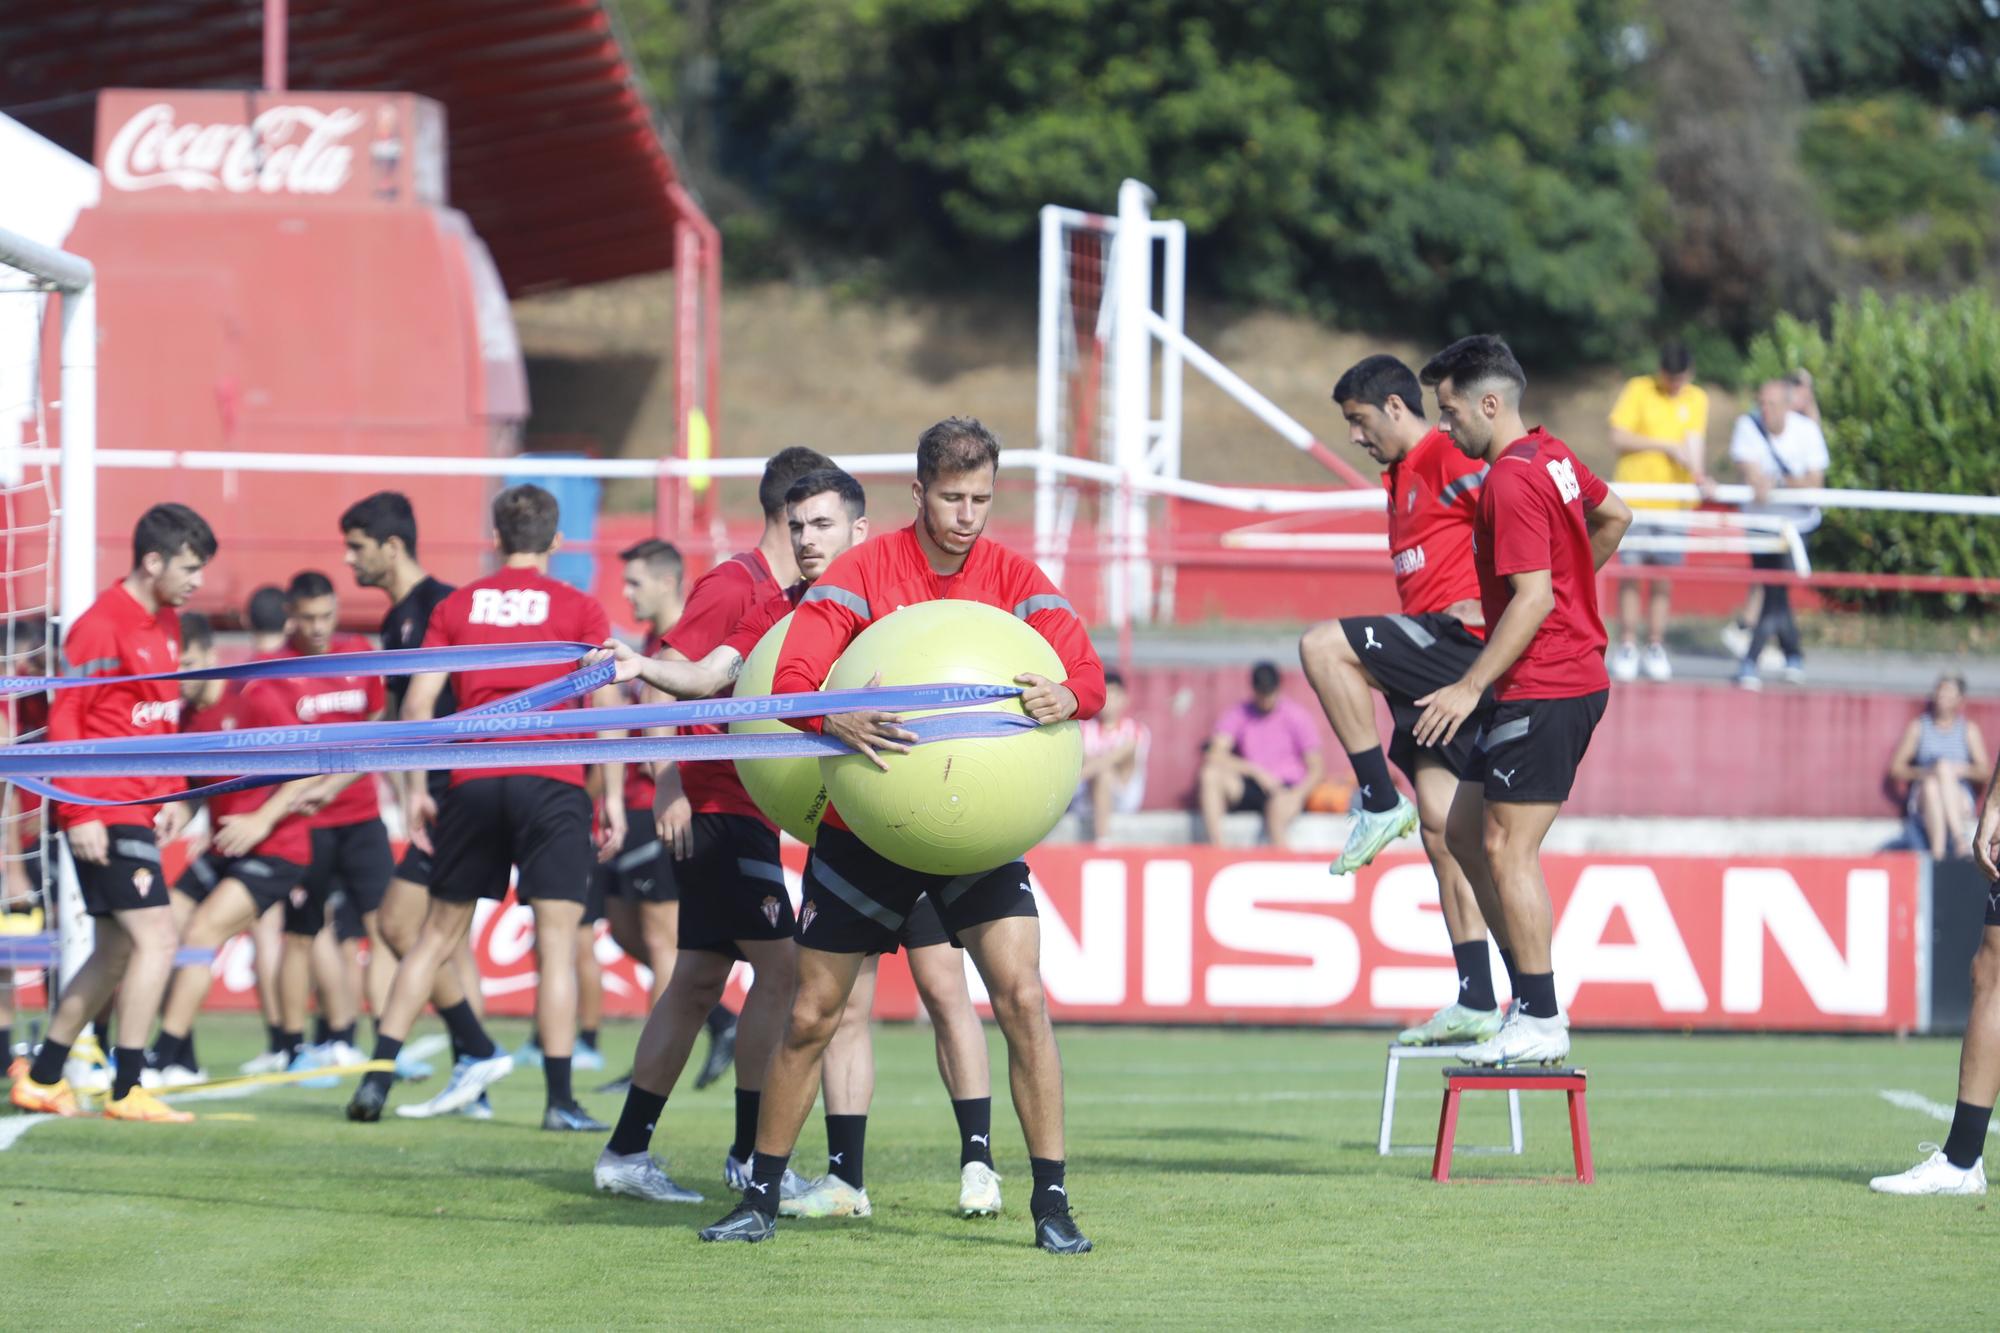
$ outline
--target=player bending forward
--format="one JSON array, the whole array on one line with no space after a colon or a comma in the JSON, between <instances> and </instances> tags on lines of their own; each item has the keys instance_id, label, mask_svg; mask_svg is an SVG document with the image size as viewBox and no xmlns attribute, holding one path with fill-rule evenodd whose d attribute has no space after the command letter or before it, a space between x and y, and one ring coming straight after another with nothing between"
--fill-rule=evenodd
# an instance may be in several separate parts
<instances>
[{"instance_id":1,"label":"player bending forward","mask_svg":"<svg viewBox=\"0 0 2000 1333\"><path fill-rule=\"evenodd\" d=\"M869 850L829 806L805 872L798 930L798 984L792 1009L767 1076L750 1182L737 1208L700 1234L703 1240L762 1241L774 1233L781 1181L820 1084L821 1064L867 955L892 949L919 896L929 892L947 929L964 944L983 977L1009 1050L1012 1094L1028 1144L1033 1184L1029 1202L1038 1246L1056 1253L1080 1253L1091 1248L1071 1216L1065 1178L1061 1068L1039 972L1039 927L1026 864L1017 860L978 876L953 879L910 871ZM775 675L773 693L816 691L847 644L876 619L906 605L950 597L995 605L1024 619L1054 646L1068 677L1060 683L1032 674L1019 675L1026 714L1043 725L1095 714L1104 697L1103 667L1070 604L1030 560L981 537L990 513L999 453L998 441L975 419L950 418L923 432L917 448L916 523L859 546L834 562L799 603ZM799 724L835 737L886 769L878 751L903 752L913 737L890 712L866 711Z\"/></svg>"},{"instance_id":2,"label":"player bending forward","mask_svg":"<svg viewBox=\"0 0 2000 1333\"><path fill-rule=\"evenodd\" d=\"M1460 863L1446 842L1447 817L1473 762L1473 731L1468 727L1445 746L1419 747L1412 731L1421 712L1415 700L1463 677L1485 645L1471 533L1487 463L1458 451L1445 431L1427 428L1417 376L1395 357L1375 354L1347 370L1332 395L1349 424L1351 441L1385 467L1390 545L1401 614L1353 617L1314 626L1301 640L1301 662L1355 771L1361 805L1333 874L1353 874L1420 821L1423 846L1433 868L1458 977L1457 997L1422 1024L1399 1034L1403 1044L1427 1045L1483 1041L1502 1024L1486 944L1488 922L1501 919L1483 856ZM1409 777L1416 793L1415 806L1393 786L1376 729L1371 690L1385 696L1395 728L1387 755ZM1503 931L1496 931L1504 961L1511 954Z\"/></svg>"},{"instance_id":3,"label":"player bending forward","mask_svg":"<svg viewBox=\"0 0 2000 1333\"><path fill-rule=\"evenodd\" d=\"M1456 341L1425 365L1421 380L1436 389L1441 423L1462 453L1488 462L1472 539L1488 642L1462 678L1416 701L1425 708L1413 731L1418 745L1448 748L1477 713L1480 724L1473 761L1450 812L1447 835L1460 864L1473 864L1483 852L1498 892L1498 927L1513 949L1516 1004L1495 1035L1465 1050L1462 1059L1482 1066L1561 1061L1570 1051L1567 1023L1559 1008L1551 958L1552 912L1539 858L1541 844L1571 790L1576 772L1607 703L1606 636L1595 600L1595 573L1615 551L1632 518L1629 510L1563 443L1540 428L1527 429L1519 412L1526 376L1505 343L1488 334ZM1496 701L1480 715L1481 700L1490 688Z\"/></svg>"}]
</instances>

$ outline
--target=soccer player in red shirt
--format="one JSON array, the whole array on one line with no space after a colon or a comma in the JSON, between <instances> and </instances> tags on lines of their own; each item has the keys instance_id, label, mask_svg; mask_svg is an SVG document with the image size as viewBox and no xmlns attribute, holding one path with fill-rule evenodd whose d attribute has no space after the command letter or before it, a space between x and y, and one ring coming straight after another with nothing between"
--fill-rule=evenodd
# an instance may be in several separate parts
<instances>
[{"instance_id":1,"label":"soccer player in red shirt","mask_svg":"<svg viewBox=\"0 0 2000 1333\"><path fill-rule=\"evenodd\" d=\"M1301 639L1301 662L1356 773L1360 806L1333 874L1349 874L1370 863L1389 843L1420 823L1422 843L1435 874L1459 983L1454 999L1397 1040L1409 1045L1475 1042L1494 1035L1502 1022L1487 953L1487 909L1495 906L1483 857L1462 866L1446 844L1445 828L1454 797L1472 761L1473 728L1465 728L1448 746L1418 747L1411 731L1421 711L1414 701L1465 675L1485 644L1471 533L1486 462L1457 451L1447 433L1427 426L1417 376L1396 357L1378 354L1366 358L1341 375L1332 395L1349 424L1350 440L1384 466L1390 550L1401 609L1397 615L1352 617L1318 624ZM1387 700L1394 728L1388 754L1415 788L1415 805L1394 788L1377 731L1371 690Z\"/></svg>"},{"instance_id":2,"label":"soccer player in red shirt","mask_svg":"<svg viewBox=\"0 0 2000 1333\"><path fill-rule=\"evenodd\" d=\"M1463 678L1426 696L1414 732L1418 745L1450 746L1490 690L1495 702L1483 713L1465 788L1483 788L1483 807L1467 793L1452 809L1448 834L1462 864L1484 851L1498 896L1498 918L1514 954L1515 1005L1495 1035L1469 1048L1461 1058L1483 1066L1562 1061L1570 1051L1567 1021L1559 1009L1551 959L1552 912L1539 858L1541 844L1565 800L1608 698L1609 681L1603 657L1606 635L1596 602L1596 572L1614 553L1633 516L1627 506L1559 440L1520 417L1526 375L1504 342L1489 334L1455 341L1426 365L1420 378L1437 393L1441 423L1461 451L1488 464L1472 538L1488 641Z\"/></svg>"},{"instance_id":3,"label":"soccer player in red shirt","mask_svg":"<svg viewBox=\"0 0 2000 1333\"><path fill-rule=\"evenodd\" d=\"M1090 1248L1071 1217L1066 1193L1060 1060L1039 975L1039 927L1026 864L1017 860L977 877L927 876L896 865L867 848L829 808L807 866L800 912L798 994L770 1068L751 1181L735 1211L701 1233L703 1240L759 1241L773 1234L783 1174L820 1084L822 1060L867 954L892 948L919 895L930 892L947 929L967 948L984 978L1010 1054L1015 1104L1027 1138L1033 1177L1030 1205L1039 1246L1068 1254ZM1071 605L1031 561L995 543L981 541L993 498L1000 444L974 419L950 418L926 430L917 442L916 523L856 547L835 561L800 601L775 673L774 693L816 691L846 645L876 618L916 602L958 597L1000 607L1024 619L1051 643L1065 666L1064 682L1024 673L1022 707L1039 724L1095 715L1104 699L1103 667ZM801 724L834 737L887 768L879 752L905 750L911 737L893 713L870 710Z\"/></svg>"},{"instance_id":4,"label":"soccer player in red shirt","mask_svg":"<svg viewBox=\"0 0 2000 1333\"><path fill-rule=\"evenodd\" d=\"M52 812L67 841L87 911L97 927L92 955L67 984L30 1070L12 1084L12 1104L25 1110L76 1116L79 1107L62 1073L65 1059L86 1023L116 991L117 1040L143 1042L150 1032L174 964L178 938L161 867L160 846L178 836L191 813L183 802L102 808L56 802ZM183 504L161 504L148 509L134 526L132 567L69 626L62 649L68 675L116 676L173 671L179 664L178 608L197 591L218 543L205 519ZM49 713L49 740L57 742L175 734L181 703L176 681L149 681L59 691ZM194 1118L160 1103L139 1082L145 1062L142 1046L117 1046L113 1084L105 1115L114 1119L183 1123ZM74 778L64 785L81 794L117 800L165 797L182 789L180 780L166 777Z\"/></svg>"},{"instance_id":5,"label":"soccer player in red shirt","mask_svg":"<svg viewBox=\"0 0 2000 1333\"><path fill-rule=\"evenodd\" d=\"M411 839L430 845L434 860L428 910L416 944L401 960L378 1026L372 1060L393 1061L433 990L437 969L453 959L470 932L479 899L504 899L514 869L519 899L534 910L538 975L537 1014L547 1098L542 1128L558 1131L604 1130L573 1098L570 1061L576 1034L576 943L593 869L592 808L582 764L456 771L437 811L435 834L427 829L420 784L408 800ZM548 560L559 542L557 500L538 485L517 485L496 495L491 512L503 568L457 589L435 608L425 647L566 640L600 644L609 633L608 616L593 598L547 575ZM443 1092L422 1106L400 1108L417 1119L458 1110L512 1070L513 1060L482 1034ZM560 676L566 668L549 665L452 673L450 683L462 708L470 710ZM623 841L623 765L605 764L605 807L598 848L606 856ZM447 682L445 673L427 672L411 677L402 712L406 720L427 720ZM376 1121L386 1101L392 1075L377 1071L366 1076L346 1109L351 1120ZM616 705L617 690L607 685L590 696L594 706Z\"/></svg>"}]
</instances>

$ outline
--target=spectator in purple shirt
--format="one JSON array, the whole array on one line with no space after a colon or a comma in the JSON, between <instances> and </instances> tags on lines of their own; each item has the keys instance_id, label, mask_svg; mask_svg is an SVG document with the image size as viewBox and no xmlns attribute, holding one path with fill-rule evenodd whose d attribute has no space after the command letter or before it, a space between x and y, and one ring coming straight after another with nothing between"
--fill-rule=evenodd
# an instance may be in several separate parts
<instances>
[{"instance_id":1,"label":"spectator in purple shirt","mask_svg":"<svg viewBox=\"0 0 2000 1333\"><path fill-rule=\"evenodd\" d=\"M1279 695L1280 672L1275 664L1261 661L1251 669L1252 698L1232 707L1217 721L1199 771L1199 803L1207 839L1221 846L1224 814L1239 811L1262 811L1271 845L1284 848L1287 829L1324 773L1321 744L1312 715L1298 703Z\"/></svg>"}]
</instances>

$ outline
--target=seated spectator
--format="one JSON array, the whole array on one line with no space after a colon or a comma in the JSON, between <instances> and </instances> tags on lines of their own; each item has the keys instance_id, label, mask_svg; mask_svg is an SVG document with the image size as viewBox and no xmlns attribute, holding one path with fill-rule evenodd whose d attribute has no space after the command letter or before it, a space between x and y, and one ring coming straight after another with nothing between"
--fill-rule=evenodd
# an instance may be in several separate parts
<instances>
[{"instance_id":1,"label":"seated spectator","mask_svg":"<svg viewBox=\"0 0 2000 1333\"><path fill-rule=\"evenodd\" d=\"M1779 488L1816 488L1822 485L1830 458L1820 426L1794 407L1796 388L1788 379L1772 379L1759 386L1756 409L1737 419L1732 435L1730 454L1752 488L1756 501L1743 512L1788 519L1803 538L1815 530L1822 519L1816 507L1770 503L1770 493ZM1760 689L1759 657L1774 638L1784 655L1783 677L1792 684L1803 681L1804 667L1798 627L1791 608L1788 585L1775 583L1764 586L1754 630L1742 651L1736 682L1744 688ZM1792 566L1788 554L1760 552L1752 556L1753 567L1765 570L1789 570Z\"/></svg>"},{"instance_id":2,"label":"seated spectator","mask_svg":"<svg viewBox=\"0 0 2000 1333\"><path fill-rule=\"evenodd\" d=\"M1287 829L1324 773L1321 745L1312 716L1300 704L1279 695L1280 673L1275 664L1261 661L1252 668L1252 697L1226 712L1214 728L1199 773L1199 802L1207 841L1221 846L1224 814L1239 811L1262 811L1270 844L1284 848Z\"/></svg>"},{"instance_id":3,"label":"seated spectator","mask_svg":"<svg viewBox=\"0 0 2000 1333\"><path fill-rule=\"evenodd\" d=\"M1934 859L1970 857L1978 785L1989 770L1989 757L1980 728L1964 714L1965 683L1962 677L1947 675L1937 681L1928 708L1909 724L1890 762L1889 776L1908 785L1906 811L1922 828L1928 852Z\"/></svg>"},{"instance_id":4,"label":"seated spectator","mask_svg":"<svg viewBox=\"0 0 2000 1333\"><path fill-rule=\"evenodd\" d=\"M1145 787L1146 766L1150 743L1149 729L1129 713L1130 697L1121 674L1113 669L1105 671L1106 699L1098 715L1081 723L1084 757L1081 780L1072 808L1088 806L1092 815L1092 838L1101 843L1108 838L1111 814L1130 814L1141 808Z\"/></svg>"}]
</instances>

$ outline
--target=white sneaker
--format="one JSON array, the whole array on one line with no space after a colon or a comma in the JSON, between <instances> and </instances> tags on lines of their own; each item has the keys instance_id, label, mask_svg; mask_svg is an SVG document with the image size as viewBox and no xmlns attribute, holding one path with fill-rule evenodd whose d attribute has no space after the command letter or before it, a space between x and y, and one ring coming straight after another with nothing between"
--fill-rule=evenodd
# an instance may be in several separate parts
<instances>
[{"instance_id":1,"label":"white sneaker","mask_svg":"<svg viewBox=\"0 0 2000 1333\"><path fill-rule=\"evenodd\" d=\"M193 1069L176 1064L163 1067L158 1072L159 1086L170 1089L191 1087L207 1083L210 1078L205 1070Z\"/></svg>"},{"instance_id":2,"label":"white sneaker","mask_svg":"<svg viewBox=\"0 0 2000 1333\"><path fill-rule=\"evenodd\" d=\"M1896 1195L1984 1195L1988 1189L1981 1158L1969 1168L1959 1168L1951 1163L1937 1144L1925 1142L1919 1145L1919 1152L1928 1150L1931 1156L1905 1172L1873 1178L1869 1186L1873 1192Z\"/></svg>"},{"instance_id":3,"label":"white sneaker","mask_svg":"<svg viewBox=\"0 0 2000 1333\"><path fill-rule=\"evenodd\" d=\"M239 1073L249 1076L284 1072L289 1068L290 1058L283 1051L267 1051L239 1065Z\"/></svg>"},{"instance_id":4,"label":"white sneaker","mask_svg":"<svg viewBox=\"0 0 2000 1333\"><path fill-rule=\"evenodd\" d=\"M961 1172L961 1188L959 1207L962 1217L997 1216L1002 1210L1001 1177L991 1166L983 1162L974 1161L963 1165Z\"/></svg>"},{"instance_id":5,"label":"white sneaker","mask_svg":"<svg viewBox=\"0 0 2000 1333\"><path fill-rule=\"evenodd\" d=\"M1454 1002L1440 1009L1423 1023L1400 1032L1397 1039L1399 1045L1412 1046L1447 1045L1482 1042L1495 1036L1503 1024L1503 1014L1498 1010L1478 1010Z\"/></svg>"},{"instance_id":6,"label":"white sneaker","mask_svg":"<svg viewBox=\"0 0 2000 1333\"><path fill-rule=\"evenodd\" d=\"M1752 638L1751 629L1732 619L1720 630L1720 639L1728 654L1733 658L1740 659L1747 655Z\"/></svg>"},{"instance_id":7,"label":"white sneaker","mask_svg":"<svg viewBox=\"0 0 2000 1333\"><path fill-rule=\"evenodd\" d=\"M1648 645L1644 651L1641 664L1645 676L1652 682L1663 683L1671 679L1673 673L1671 663L1663 645L1656 642Z\"/></svg>"},{"instance_id":8,"label":"white sneaker","mask_svg":"<svg viewBox=\"0 0 2000 1333\"><path fill-rule=\"evenodd\" d=\"M865 1189L850 1185L839 1176L829 1173L795 1196L783 1197L783 1189L778 1211L780 1216L815 1218L838 1217L868 1217L872 1215L872 1208Z\"/></svg>"},{"instance_id":9,"label":"white sneaker","mask_svg":"<svg viewBox=\"0 0 2000 1333\"><path fill-rule=\"evenodd\" d=\"M659 1203L697 1204L704 1201L704 1195L677 1184L665 1173L658 1159L649 1153L615 1154L606 1147L595 1164L593 1178L596 1189L603 1192L628 1196Z\"/></svg>"},{"instance_id":10,"label":"white sneaker","mask_svg":"<svg viewBox=\"0 0 2000 1333\"><path fill-rule=\"evenodd\" d=\"M1482 1066L1509 1066L1527 1064L1557 1064L1569 1057L1570 1045L1567 1018L1561 1015L1553 1018L1534 1018L1517 1008L1509 1012L1495 1036L1462 1051L1459 1058L1465 1063Z\"/></svg>"},{"instance_id":11,"label":"white sneaker","mask_svg":"<svg viewBox=\"0 0 2000 1333\"><path fill-rule=\"evenodd\" d=\"M729 1189L740 1192L748 1189L751 1181L751 1164L726 1153L724 1178ZM781 1181L780 1194L781 1201L798 1197L811 1188L811 1184L788 1167Z\"/></svg>"},{"instance_id":12,"label":"white sneaker","mask_svg":"<svg viewBox=\"0 0 2000 1333\"><path fill-rule=\"evenodd\" d=\"M333 1041L320 1048L324 1064L330 1067L344 1067L367 1063L368 1056L352 1044L342 1041Z\"/></svg>"},{"instance_id":13,"label":"white sneaker","mask_svg":"<svg viewBox=\"0 0 2000 1333\"><path fill-rule=\"evenodd\" d=\"M1613 679L1622 682L1631 682L1637 679L1640 667L1639 653L1636 645L1628 642L1622 644L1611 653L1607 664L1609 673Z\"/></svg>"},{"instance_id":14,"label":"white sneaker","mask_svg":"<svg viewBox=\"0 0 2000 1333\"><path fill-rule=\"evenodd\" d=\"M457 1111L478 1099L491 1085L513 1071L512 1057L502 1050L483 1060L461 1059L456 1065L445 1089L426 1102L395 1108L399 1117L417 1119L431 1118Z\"/></svg>"}]
</instances>

